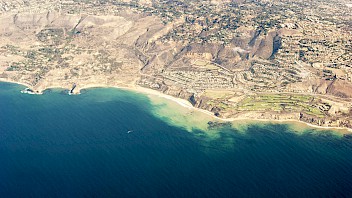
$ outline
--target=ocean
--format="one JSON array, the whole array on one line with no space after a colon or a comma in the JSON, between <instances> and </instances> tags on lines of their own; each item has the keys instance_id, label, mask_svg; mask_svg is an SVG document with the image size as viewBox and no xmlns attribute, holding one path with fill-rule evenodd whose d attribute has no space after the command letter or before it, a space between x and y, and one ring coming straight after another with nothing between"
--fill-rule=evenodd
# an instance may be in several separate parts
<instances>
[{"instance_id":1,"label":"ocean","mask_svg":"<svg viewBox=\"0 0 352 198\"><path fill-rule=\"evenodd\" d=\"M46 91L43 95L32 95L19 93L24 87L16 84L0 83L0 197L352 197L352 140L334 132L310 128L295 130L288 124L258 123L242 123L238 120L238 127L226 125L207 129L208 118L162 98L151 98L139 93L113 88L103 88L89 89L79 95L70 96L58 89Z\"/></svg>"}]
</instances>

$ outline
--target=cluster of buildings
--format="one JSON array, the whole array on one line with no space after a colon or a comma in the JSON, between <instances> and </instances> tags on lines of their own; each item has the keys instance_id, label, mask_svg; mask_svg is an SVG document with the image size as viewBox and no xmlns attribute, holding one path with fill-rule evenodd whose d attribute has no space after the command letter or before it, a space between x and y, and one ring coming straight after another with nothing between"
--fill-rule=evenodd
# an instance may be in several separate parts
<instances>
[{"instance_id":1,"label":"cluster of buildings","mask_svg":"<svg viewBox=\"0 0 352 198\"><path fill-rule=\"evenodd\" d=\"M233 79L233 75L231 75L223 71L220 70L222 69L216 70L212 70L212 72L207 71L193 70L181 70L177 69L177 70L166 71L162 74L164 78L165 78L172 81L176 84L182 87L189 88L187 87L191 87L194 89L202 90L207 89L229 89L234 88Z\"/></svg>"}]
</instances>

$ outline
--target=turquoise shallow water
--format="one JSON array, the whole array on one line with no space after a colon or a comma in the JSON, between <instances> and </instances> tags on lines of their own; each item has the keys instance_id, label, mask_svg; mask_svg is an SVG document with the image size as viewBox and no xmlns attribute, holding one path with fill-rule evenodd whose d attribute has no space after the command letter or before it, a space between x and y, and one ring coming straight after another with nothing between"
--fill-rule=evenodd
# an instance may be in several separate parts
<instances>
[{"instance_id":1,"label":"turquoise shallow water","mask_svg":"<svg viewBox=\"0 0 352 198\"><path fill-rule=\"evenodd\" d=\"M154 115L157 107L146 96L126 91L114 89L90 89L84 94L73 96L66 95L57 90L40 95L20 94L21 86L0 82L0 197L352 197L352 140L327 133L318 133L314 130L308 130L302 134L295 134L286 124L248 125L245 132L227 127L217 129L217 138L210 138L207 131L197 130L190 131L181 126L171 125L162 118Z\"/></svg>"}]
</instances>

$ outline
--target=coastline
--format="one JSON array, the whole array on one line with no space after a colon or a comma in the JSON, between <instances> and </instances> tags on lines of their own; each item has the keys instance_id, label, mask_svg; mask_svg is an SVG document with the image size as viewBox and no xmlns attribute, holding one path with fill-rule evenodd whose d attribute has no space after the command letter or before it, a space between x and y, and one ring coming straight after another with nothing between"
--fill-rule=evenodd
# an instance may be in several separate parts
<instances>
[{"instance_id":1,"label":"coastline","mask_svg":"<svg viewBox=\"0 0 352 198\"><path fill-rule=\"evenodd\" d=\"M0 82L9 83L17 84L20 85L24 86L28 88L29 88L33 87L31 86L30 85L26 83L18 82L10 80L4 78L0 78Z\"/></svg>"},{"instance_id":2,"label":"coastline","mask_svg":"<svg viewBox=\"0 0 352 198\"><path fill-rule=\"evenodd\" d=\"M326 130L333 130L337 131L342 134L352 134L352 129L340 127L330 127L320 126L308 123L298 120L289 119L285 120L275 120L267 119L249 118L246 117L242 118L239 117L235 118L222 118L215 116L212 112L202 109L194 107L189 101L162 93L158 91L138 86L134 85L122 86L110 86L95 84L93 85L89 85L81 87L79 91L84 89L95 88L103 88L110 87L119 89L123 89L148 95L151 95L159 97L170 100L170 101L174 102L183 107L200 112L207 115L216 120L226 122L233 122L240 121L255 122L278 123L282 124L305 125L305 127L309 127L314 128Z\"/></svg>"},{"instance_id":3,"label":"coastline","mask_svg":"<svg viewBox=\"0 0 352 198\"><path fill-rule=\"evenodd\" d=\"M236 118L222 118L215 116L212 112L202 109L194 107L189 101L162 93L158 91L135 85L136 84L125 84L122 86L113 85L97 84L88 84L80 87L76 88L73 94L75 95L80 93L81 90L93 88L113 88L126 90L143 94L147 95L149 97L154 96L166 99L175 103L185 108L199 112L207 115L216 120L224 122L234 122L238 121L257 122L275 123L296 125L296 126L300 125L302 128L302 124L307 127L325 130L334 130L343 135L346 134L352 134L352 129L340 127L334 127L320 126L308 123L303 121L291 119L282 120L278 120L264 119L243 117L243 118L238 117ZM9 80L0 78L0 82L11 83L21 85L31 89L33 88L28 84ZM43 94L43 90L44 91L48 89L59 88L67 89L67 87L59 86L49 86L42 90L36 92L33 94Z\"/></svg>"}]
</instances>

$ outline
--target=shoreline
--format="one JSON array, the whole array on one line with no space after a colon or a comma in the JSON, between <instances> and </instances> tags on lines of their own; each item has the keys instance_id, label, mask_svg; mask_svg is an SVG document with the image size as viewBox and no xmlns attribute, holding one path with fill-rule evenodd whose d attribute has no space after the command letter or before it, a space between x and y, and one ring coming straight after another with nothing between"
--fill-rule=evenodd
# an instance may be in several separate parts
<instances>
[{"instance_id":1,"label":"shoreline","mask_svg":"<svg viewBox=\"0 0 352 198\"><path fill-rule=\"evenodd\" d=\"M260 118L245 118L247 117L241 118L239 117L235 118L221 118L216 116L212 113L206 110L194 107L189 101L169 95L160 92L152 89L150 89L132 84L126 84L123 86L114 85L96 84L88 84L75 89L74 95L80 94L81 90L89 89L94 88L113 88L126 90L143 94L147 95L149 97L150 95L163 98L171 101L183 107L203 113L207 115L216 120L227 122L245 121L254 122L264 122L279 123L284 124L286 123L295 125L299 124L300 125L305 125L305 127L309 127L318 129L329 130L333 130L337 131L341 134L352 134L352 129L341 127L334 127L320 126L308 123L303 121L290 119L284 120L258 119ZM29 84L18 82L13 81L1 78L0 77L0 82L11 83L21 85L31 89L33 88ZM59 86L49 86L42 90L34 93L39 95L42 94L45 90L58 88L67 89L67 87Z\"/></svg>"}]
</instances>

